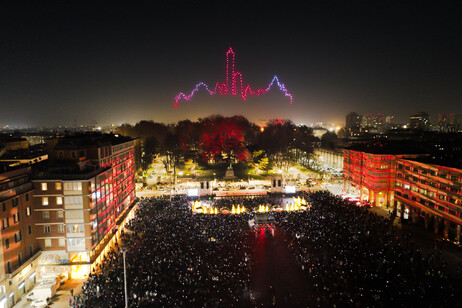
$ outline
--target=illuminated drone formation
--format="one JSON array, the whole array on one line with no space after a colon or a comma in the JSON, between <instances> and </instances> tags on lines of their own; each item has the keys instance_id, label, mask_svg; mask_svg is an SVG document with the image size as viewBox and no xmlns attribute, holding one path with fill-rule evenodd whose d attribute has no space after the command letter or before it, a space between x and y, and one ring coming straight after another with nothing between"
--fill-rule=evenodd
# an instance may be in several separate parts
<instances>
[{"instance_id":1,"label":"illuminated drone formation","mask_svg":"<svg viewBox=\"0 0 462 308\"><path fill-rule=\"evenodd\" d=\"M225 82L221 83L217 81L214 90L210 90L208 86L203 82L199 82L194 88L189 95L180 92L175 98L175 102L174 106L176 109L179 105L179 101L183 99L189 102L201 86L211 95L219 94L220 95L226 95L230 94L234 96L238 95L238 87L243 100L246 100L249 95L259 96L270 91L271 88L275 82L284 95L290 98L290 104L292 104L293 98L291 94L287 90L284 84L279 81L277 76L274 76L267 88L253 91L249 85L243 86L243 74L235 70L235 54L231 47L229 49L226 53L226 71Z\"/></svg>"}]
</instances>

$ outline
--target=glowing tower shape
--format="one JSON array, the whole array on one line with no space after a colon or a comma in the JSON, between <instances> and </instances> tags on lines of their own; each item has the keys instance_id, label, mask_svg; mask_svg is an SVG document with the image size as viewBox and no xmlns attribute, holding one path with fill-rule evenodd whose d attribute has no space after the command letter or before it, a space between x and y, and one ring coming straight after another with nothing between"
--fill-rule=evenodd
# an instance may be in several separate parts
<instances>
[{"instance_id":1,"label":"glowing tower shape","mask_svg":"<svg viewBox=\"0 0 462 308\"><path fill-rule=\"evenodd\" d=\"M199 82L190 93L188 96L182 92L176 95L174 107L178 108L180 100L190 101L196 92L202 87L211 95L219 94L220 95L226 95L230 94L235 96L239 93L242 99L246 100L249 95L259 96L270 91L272 87L275 83L285 96L290 98L289 103L292 105L293 97L287 90L284 84L279 81L277 76L275 75L265 89L258 89L254 92L249 85L244 86L242 73L235 70L235 54L231 46L226 53L226 62L225 81L221 83L217 82L214 89L212 90L203 82Z\"/></svg>"}]
</instances>

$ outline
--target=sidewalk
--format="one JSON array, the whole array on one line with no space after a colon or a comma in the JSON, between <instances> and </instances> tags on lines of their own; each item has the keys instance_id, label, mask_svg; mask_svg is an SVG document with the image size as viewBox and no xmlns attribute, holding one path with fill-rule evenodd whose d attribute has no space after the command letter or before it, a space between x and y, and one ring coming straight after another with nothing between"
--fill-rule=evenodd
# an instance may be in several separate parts
<instances>
[{"instance_id":1,"label":"sidewalk","mask_svg":"<svg viewBox=\"0 0 462 308\"><path fill-rule=\"evenodd\" d=\"M68 281L62 286L60 287L55 296L54 296L50 305L50 307L63 308L69 308L69 298L71 297L70 292L72 288L74 292L74 295L79 295L81 292L83 284L86 279L73 279L69 281Z\"/></svg>"},{"instance_id":2,"label":"sidewalk","mask_svg":"<svg viewBox=\"0 0 462 308\"><path fill-rule=\"evenodd\" d=\"M87 279L73 279L68 281L58 289L57 293L53 297L49 307L64 308L69 308L70 289L72 288L74 291L74 295L80 294L82 288L83 282ZM13 307L16 308L28 308L32 307L30 302L26 300L26 296L22 296L24 297Z\"/></svg>"}]
</instances>

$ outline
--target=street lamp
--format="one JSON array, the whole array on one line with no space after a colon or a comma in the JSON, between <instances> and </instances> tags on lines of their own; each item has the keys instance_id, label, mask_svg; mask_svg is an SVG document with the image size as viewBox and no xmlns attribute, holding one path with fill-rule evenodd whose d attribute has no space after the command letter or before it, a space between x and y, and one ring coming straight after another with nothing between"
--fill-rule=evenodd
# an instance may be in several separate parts
<instances>
[{"instance_id":1,"label":"street lamp","mask_svg":"<svg viewBox=\"0 0 462 308\"><path fill-rule=\"evenodd\" d=\"M125 302L125 308L128 308L128 294L127 289L126 266L126 249L122 249L123 256L124 274L124 284Z\"/></svg>"}]
</instances>

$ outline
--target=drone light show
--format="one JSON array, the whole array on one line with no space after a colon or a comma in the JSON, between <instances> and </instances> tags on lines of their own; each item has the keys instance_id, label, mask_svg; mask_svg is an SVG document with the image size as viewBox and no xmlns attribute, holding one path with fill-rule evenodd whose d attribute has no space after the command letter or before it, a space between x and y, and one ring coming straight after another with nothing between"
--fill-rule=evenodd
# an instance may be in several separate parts
<instances>
[{"instance_id":1,"label":"drone light show","mask_svg":"<svg viewBox=\"0 0 462 308\"><path fill-rule=\"evenodd\" d=\"M211 95L231 95L235 96L239 94L243 100L246 100L249 95L255 96L259 96L270 91L272 86L276 84L280 90L284 93L284 95L290 99L289 103L292 104L293 98L292 94L290 94L283 83L281 83L276 75L272 79L266 88L262 89L252 90L248 83L244 88L243 77L241 72L235 70L235 54L231 46L226 53L226 74L224 82L217 82L213 90L212 90L203 82L199 82L190 93L189 96L181 92L176 95L174 107L178 108L180 100L190 101L196 92L202 87Z\"/></svg>"}]
</instances>

